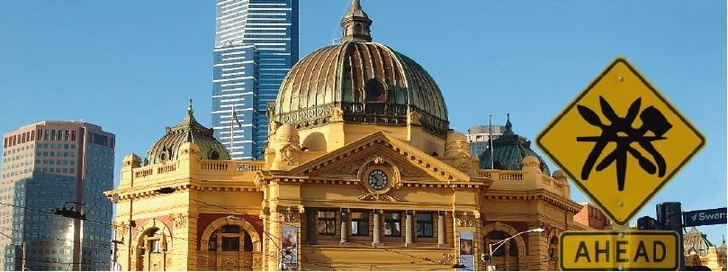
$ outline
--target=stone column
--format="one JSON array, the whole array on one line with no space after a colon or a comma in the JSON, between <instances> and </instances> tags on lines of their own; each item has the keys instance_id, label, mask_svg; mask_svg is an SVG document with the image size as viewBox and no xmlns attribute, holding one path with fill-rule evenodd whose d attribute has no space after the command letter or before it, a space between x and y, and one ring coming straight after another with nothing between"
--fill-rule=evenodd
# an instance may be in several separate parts
<instances>
[{"instance_id":1,"label":"stone column","mask_svg":"<svg viewBox=\"0 0 728 272\"><path fill-rule=\"evenodd\" d=\"M438 247L445 247L445 214L446 212L441 211L439 212L438 213L438 234L437 232L438 238Z\"/></svg>"},{"instance_id":2,"label":"stone column","mask_svg":"<svg viewBox=\"0 0 728 272\"><path fill-rule=\"evenodd\" d=\"M306 224L307 244L312 245L313 245L317 244L316 229L316 223L315 225L317 211L310 209L306 211L306 220L307 220Z\"/></svg>"},{"instance_id":3,"label":"stone column","mask_svg":"<svg viewBox=\"0 0 728 272\"><path fill-rule=\"evenodd\" d=\"M340 243L343 244L347 243L347 231L348 215L347 211L343 210L341 212L341 227L340 234L341 238L340 239Z\"/></svg>"},{"instance_id":4,"label":"stone column","mask_svg":"<svg viewBox=\"0 0 728 272\"><path fill-rule=\"evenodd\" d=\"M540 261L543 257L548 258L548 246L547 235L542 232L531 232L524 235L523 240L528 239L528 245L527 252L529 259L526 259L530 265L525 266L521 264L520 270L547 270L548 266L548 262L544 262ZM543 226L543 222L529 222L528 229L535 229Z\"/></svg>"},{"instance_id":5,"label":"stone column","mask_svg":"<svg viewBox=\"0 0 728 272\"><path fill-rule=\"evenodd\" d=\"M410 247L414 246L413 235L413 217L414 211L407 211L406 214L405 235L405 247Z\"/></svg>"},{"instance_id":6,"label":"stone column","mask_svg":"<svg viewBox=\"0 0 728 272\"><path fill-rule=\"evenodd\" d=\"M381 241L381 217L382 213L380 209L380 211L375 210L373 213L373 225L374 223L373 232L373 239L372 246L377 246L382 244Z\"/></svg>"}]
</instances>

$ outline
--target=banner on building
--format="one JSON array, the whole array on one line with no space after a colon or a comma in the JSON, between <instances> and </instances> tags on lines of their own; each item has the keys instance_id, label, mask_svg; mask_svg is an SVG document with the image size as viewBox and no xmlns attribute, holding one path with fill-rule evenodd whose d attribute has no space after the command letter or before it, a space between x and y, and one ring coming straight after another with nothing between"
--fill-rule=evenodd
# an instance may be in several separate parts
<instances>
[{"instance_id":1,"label":"banner on building","mask_svg":"<svg viewBox=\"0 0 728 272\"><path fill-rule=\"evenodd\" d=\"M289 226L284 226L282 232L281 251L281 270L286 271L293 271L298 270L297 263L297 246L298 234L297 227Z\"/></svg>"},{"instance_id":2,"label":"banner on building","mask_svg":"<svg viewBox=\"0 0 728 272\"><path fill-rule=\"evenodd\" d=\"M460 231L459 234L459 264L464 266L458 270L462 271L474 271L474 253L473 232L467 231Z\"/></svg>"}]
</instances>

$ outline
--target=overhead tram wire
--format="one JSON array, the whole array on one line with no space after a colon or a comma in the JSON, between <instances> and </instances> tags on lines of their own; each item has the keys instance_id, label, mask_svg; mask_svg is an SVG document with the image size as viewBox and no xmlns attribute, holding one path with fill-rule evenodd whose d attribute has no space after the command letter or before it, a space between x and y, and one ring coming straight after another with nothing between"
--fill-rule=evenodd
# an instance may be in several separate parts
<instances>
[{"instance_id":1,"label":"overhead tram wire","mask_svg":"<svg viewBox=\"0 0 728 272\"><path fill-rule=\"evenodd\" d=\"M384 250L390 252L396 253L405 256L415 259L418 259L436 264L447 265L434 260L424 257L417 256L402 252L395 249L380 247L373 246L373 245L351 240L347 242L350 242L366 246L371 248ZM200 200L192 199L194 201L211 206L220 208L228 211L233 212L244 215L251 215L247 213L239 211L226 207L206 202ZM267 220L281 224L286 225L288 223L277 220L268 218ZM307 231L307 228L295 226L298 230L302 231ZM267 235L269 239L273 239L270 233L264 230L262 231Z\"/></svg>"},{"instance_id":2,"label":"overhead tram wire","mask_svg":"<svg viewBox=\"0 0 728 272\"><path fill-rule=\"evenodd\" d=\"M405 253L395 249L373 246L373 245L351 240L350 242L376 249L381 249L386 251L395 253L415 259L419 259L437 264L442 264L437 261L425 257L421 257ZM219 208L242 215L251 215L248 213L239 211L204 201L193 199L194 201L207 205ZM58 215L50 211L43 210L24 206L0 202L0 205L10 206L43 213L47 213L53 215ZM111 223L90 219L83 219L86 221L94 222L107 225L111 227L118 227ZM170 235L171 240L172 239L182 240L189 243L191 240ZM263 233L272 241L274 241L272 234L267 231L263 230ZM285 222L269 218L267 220L281 224L289 225ZM294 226L301 231L307 231L307 228ZM58 239L52 237L38 237L43 238ZM275 242L274 245L280 249L280 247ZM111 249L111 245L104 245ZM66 241L63 238L59 240ZM269 257L278 257L270 255Z\"/></svg>"},{"instance_id":3,"label":"overhead tram wire","mask_svg":"<svg viewBox=\"0 0 728 272\"><path fill-rule=\"evenodd\" d=\"M31 259L24 257L19 258L19 259L27 261L38 262L48 263L61 264L82 264L80 265L87 264L92 264L105 263L104 261L98 262L64 262L52 261L37 259ZM6 236L7 237L11 237L7 235L7 234L0 231L0 235Z\"/></svg>"},{"instance_id":4,"label":"overhead tram wire","mask_svg":"<svg viewBox=\"0 0 728 272\"><path fill-rule=\"evenodd\" d=\"M330 45L336 45L338 40L336 37L341 35L337 35L336 33L340 26L337 25L339 24L334 24L334 28L332 31L332 33L329 40L333 43ZM340 18L343 18L350 7L351 1L347 0L345 1L345 3L343 11L340 13L342 14Z\"/></svg>"},{"instance_id":5,"label":"overhead tram wire","mask_svg":"<svg viewBox=\"0 0 728 272\"><path fill-rule=\"evenodd\" d=\"M52 211L34 208L18 205L0 202L0 205L4 205L14 207L41 213L46 213L50 215L59 216L71 219L75 219L56 214ZM48 236L44 236L36 232L28 232L26 229L26 233L33 235L36 238L41 238L54 240L62 242L68 242L68 239L59 238ZM99 243L81 242L82 245L101 247L109 250L112 248L111 244ZM111 223L85 218L83 221L93 222L103 224L114 228L119 227ZM85 264L102 263L104 262L80 263L54 262L28 259L26 260L62 264ZM183 238L170 235L171 239L181 240L185 242L189 243L190 239ZM322 263L310 263L321 267L332 268L335 268L331 266L327 266ZM187 256L183 253L175 253L169 252L166 254L182 256ZM215 206L214 204L201 201L198 201L204 204ZM277 258L277 255L266 254L265 256ZM265 234L269 236L269 239L274 240L266 230ZM13 229L5 228L1 228L13 232ZM238 213L237 211L229 210ZM247 214L246 212L241 214Z\"/></svg>"},{"instance_id":6,"label":"overhead tram wire","mask_svg":"<svg viewBox=\"0 0 728 272\"><path fill-rule=\"evenodd\" d=\"M26 230L27 231L23 231L27 234L30 234L30 238L41 238L59 241L62 242L69 242L69 240L68 239L58 238L50 236L44 236L40 234L38 233L40 232L30 232ZM98 247L102 247L106 249L111 249L111 246L106 244L100 243L85 242L81 242L82 245L93 246ZM7 230L5 231L10 231L11 233L15 230L11 229L2 227L0 229ZM10 238L13 239L15 238Z\"/></svg>"}]
</instances>

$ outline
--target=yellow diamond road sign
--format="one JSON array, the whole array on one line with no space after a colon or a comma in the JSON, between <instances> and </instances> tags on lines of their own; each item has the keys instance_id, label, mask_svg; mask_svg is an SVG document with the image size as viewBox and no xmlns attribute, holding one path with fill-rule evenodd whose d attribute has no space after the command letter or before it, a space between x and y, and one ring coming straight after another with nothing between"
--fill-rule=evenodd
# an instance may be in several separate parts
<instances>
[{"instance_id":1,"label":"yellow diamond road sign","mask_svg":"<svg viewBox=\"0 0 728 272\"><path fill-rule=\"evenodd\" d=\"M582 271L593 270L677 270L679 266L678 251L679 251L678 234L673 231L628 231L624 232L606 231L593 231L589 232L575 231L569 231L562 233L560 239L559 266L563 271L576 270Z\"/></svg>"},{"instance_id":2,"label":"yellow diamond road sign","mask_svg":"<svg viewBox=\"0 0 728 272\"><path fill-rule=\"evenodd\" d=\"M629 221L705 144L705 138L685 117L624 58L617 58L551 122L537 137L537 144L575 183L578 187L618 225L627 225Z\"/></svg>"}]
</instances>

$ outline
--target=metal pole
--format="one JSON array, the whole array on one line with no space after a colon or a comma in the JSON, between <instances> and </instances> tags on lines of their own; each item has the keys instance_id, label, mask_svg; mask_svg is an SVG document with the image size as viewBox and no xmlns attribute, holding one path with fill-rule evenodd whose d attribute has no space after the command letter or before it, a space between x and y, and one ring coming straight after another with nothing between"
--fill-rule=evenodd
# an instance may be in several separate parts
<instances>
[{"instance_id":1,"label":"metal pole","mask_svg":"<svg viewBox=\"0 0 728 272\"><path fill-rule=\"evenodd\" d=\"M507 242L512 239L523 234L531 232L543 232L544 230L545 229L538 227L540 228L531 229L524 231L518 233L505 239L499 241L494 243L489 243L490 262L492 267L493 260L493 256L492 255L494 250L498 250L498 248L499 248ZM497 245L495 249L493 249L493 245ZM495 271L494 266L493 269L488 271ZM490 266L489 269L491 269Z\"/></svg>"},{"instance_id":2,"label":"metal pole","mask_svg":"<svg viewBox=\"0 0 728 272\"><path fill-rule=\"evenodd\" d=\"M492 124L492 115L493 114L489 115L489 144L491 163L491 169L494 169L494 158L493 143Z\"/></svg>"},{"instance_id":3,"label":"metal pole","mask_svg":"<svg viewBox=\"0 0 728 272\"><path fill-rule=\"evenodd\" d=\"M489 262L488 266L487 271L493 271L493 246L492 248L493 244L491 243L489 243Z\"/></svg>"},{"instance_id":4,"label":"metal pole","mask_svg":"<svg viewBox=\"0 0 728 272\"><path fill-rule=\"evenodd\" d=\"M26 246L26 242L22 242L21 247L22 252L21 269L22 271L26 271L26 249L25 251Z\"/></svg>"},{"instance_id":5,"label":"metal pole","mask_svg":"<svg viewBox=\"0 0 728 272\"><path fill-rule=\"evenodd\" d=\"M115 240L111 240L111 241L114 245L113 262L111 271L119 271L117 270L118 256L118 244L123 244L123 240L119 240L113 239ZM116 234L116 231L115 232Z\"/></svg>"}]
</instances>

